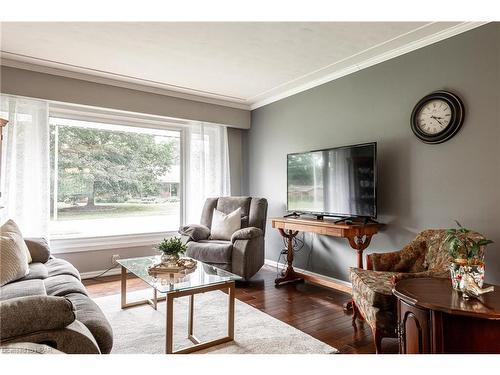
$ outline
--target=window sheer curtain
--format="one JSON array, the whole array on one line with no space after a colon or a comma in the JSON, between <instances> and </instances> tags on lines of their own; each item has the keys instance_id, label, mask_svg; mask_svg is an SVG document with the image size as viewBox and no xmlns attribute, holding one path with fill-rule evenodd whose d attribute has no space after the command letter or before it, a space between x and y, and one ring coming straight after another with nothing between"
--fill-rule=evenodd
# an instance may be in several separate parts
<instances>
[{"instance_id":1,"label":"window sheer curtain","mask_svg":"<svg viewBox=\"0 0 500 375\"><path fill-rule=\"evenodd\" d=\"M36 100L1 95L0 99L2 117L9 120L8 126L4 129L2 147L1 187L2 195L1 200L3 208L0 212L2 222L10 218L17 222L24 236L47 237L50 214L50 173L48 103Z\"/></svg>"},{"instance_id":2,"label":"window sheer curtain","mask_svg":"<svg viewBox=\"0 0 500 375\"><path fill-rule=\"evenodd\" d=\"M185 221L187 223L199 223L202 208L206 198L224 196L230 195L229 147L228 143L227 128L224 126L202 123L197 123L189 126L186 138L186 174Z\"/></svg>"}]
</instances>

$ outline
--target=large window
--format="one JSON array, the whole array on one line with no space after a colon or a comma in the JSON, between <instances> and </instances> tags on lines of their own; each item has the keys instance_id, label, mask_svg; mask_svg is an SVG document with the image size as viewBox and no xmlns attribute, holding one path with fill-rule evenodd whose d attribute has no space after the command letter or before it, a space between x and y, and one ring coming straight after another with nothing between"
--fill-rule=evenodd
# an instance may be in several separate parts
<instances>
[{"instance_id":1,"label":"large window","mask_svg":"<svg viewBox=\"0 0 500 375\"><path fill-rule=\"evenodd\" d=\"M161 232L178 229L181 219L181 133L180 129L162 130L50 117L51 188L50 233L51 238L86 237Z\"/></svg>"}]
</instances>

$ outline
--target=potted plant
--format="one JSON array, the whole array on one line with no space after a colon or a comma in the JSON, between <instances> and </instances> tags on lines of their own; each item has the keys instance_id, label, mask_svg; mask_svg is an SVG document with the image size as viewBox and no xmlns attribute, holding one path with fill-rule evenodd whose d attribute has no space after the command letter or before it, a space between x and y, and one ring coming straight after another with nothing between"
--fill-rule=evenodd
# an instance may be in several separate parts
<instances>
[{"instance_id":1,"label":"potted plant","mask_svg":"<svg viewBox=\"0 0 500 375\"><path fill-rule=\"evenodd\" d=\"M172 237L168 239L164 239L160 244L158 244L157 248L162 254L161 258L163 263L172 264L176 264L179 259L181 254L183 254L186 250L186 245L182 242L180 238L176 237Z\"/></svg>"},{"instance_id":2,"label":"potted plant","mask_svg":"<svg viewBox=\"0 0 500 375\"><path fill-rule=\"evenodd\" d=\"M489 244L493 243L493 241L483 238L476 233L464 227L456 220L458 228L448 229L447 236L445 241L448 247L449 255L453 258L450 269L452 284L453 288L461 291L460 284L465 274L470 274L478 286L482 288L484 277L484 253L483 248Z\"/></svg>"}]
</instances>

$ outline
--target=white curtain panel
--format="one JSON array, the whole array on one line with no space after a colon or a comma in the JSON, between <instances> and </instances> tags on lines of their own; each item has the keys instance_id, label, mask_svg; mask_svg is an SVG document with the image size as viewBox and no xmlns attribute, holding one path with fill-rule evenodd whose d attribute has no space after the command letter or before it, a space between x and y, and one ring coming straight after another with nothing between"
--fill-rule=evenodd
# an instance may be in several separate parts
<instances>
[{"instance_id":1,"label":"white curtain panel","mask_svg":"<svg viewBox=\"0 0 500 375\"><path fill-rule=\"evenodd\" d=\"M230 182L229 159L227 128L223 126L200 123L191 125L188 129L186 140L186 185L185 189L186 195L185 223L199 223L201 212L205 199L209 197L213 197L226 196L230 195Z\"/></svg>"},{"instance_id":2,"label":"white curtain panel","mask_svg":"<svg viewBox=\"0 0 500 375\"><path fill-rule=\"evenodd\" d=\"M10 217L18 224L24 236L38 236L47 237L50 214L50 168L48 106L47 102L29 99L6 96L0 96L2 117L9 119L9 123L4 130L4 137L2 145L2 158L1 179L2 203L4 207L0 213L3 222Z\"/></svg>"}]
</instances>

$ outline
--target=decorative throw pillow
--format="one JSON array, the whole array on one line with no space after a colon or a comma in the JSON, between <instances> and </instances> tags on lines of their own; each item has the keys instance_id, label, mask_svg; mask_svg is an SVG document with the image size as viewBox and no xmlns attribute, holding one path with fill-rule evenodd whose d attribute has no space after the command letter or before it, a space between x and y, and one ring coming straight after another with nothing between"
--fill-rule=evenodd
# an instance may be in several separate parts
<instances>
[{"instance_id":1,"label":"decorative throw pillow","mask_svg":"<svg viewBox=\"0 0 500 375\"><path fill-rule=\"evenodd\" d=\"M227 240L231 239L232 234L241 228L241 207L232 212L227 215L220 211L214 208L213 213L211 227L211 239Z\"/></svg>"},{"instance_id":2,"label":"decorative throw pillow","mask_svg":"<svg viewBox=\"0 0 500 375\"><path fill-rule=\"evenodd\" d=\"M28 261L28 263L32 263L32 259L31 254L25 242L24 241L22 234L19 228L15 222L13 220L9 219L8 221L3 224L0 228L0 235L14 234L18 236L22 239L21 243L19 245L26 253Z\"/></svg>"},{"instance_id":3,"label":"decorative throw pillow","mask_svg":"<svg viewBox=\"0 0 500 375\"><path fill-rule=\"evenodd\" d=\"M0 287L10 282L21 278L25 276L29 273L28 260L27 253L28 253L26 245L22 236L17 233L9 232L3 232L3 225L0 235Z\"/></svg>"}]
</instances>

